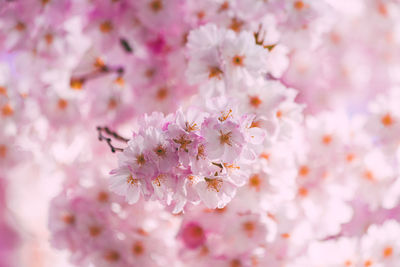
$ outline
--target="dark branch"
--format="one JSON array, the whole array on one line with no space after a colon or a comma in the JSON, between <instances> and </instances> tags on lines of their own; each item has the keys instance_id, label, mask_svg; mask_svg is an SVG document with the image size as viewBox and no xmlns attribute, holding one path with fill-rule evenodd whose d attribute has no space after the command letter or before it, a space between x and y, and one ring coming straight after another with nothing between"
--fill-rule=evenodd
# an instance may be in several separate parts
<instances>
[{"instance_id":1,"label":"dark branch","mask_svg":"<svg viewBox=\"0 0 400 267\"><path fill-rule=\"evenodd\" d=\"M112 139L103 135L103 130L106 134L110 135L116 139L125 142L129 141L128 140L120 136L116 133L111 131L108 127L97 127L99 141L106 141L112 152L114 153L118 151L123 151L123 149L121 148L116 147L112 145Z\"/></svg>"},{"instance_id":2,"label":"dark branch","mask_svg":"<svg viewBox=\"0 0 400 267\"><path fill-rule=\"evenodd\" d=\"M123 67L117 66L113 66L105 65L93 71L80 76L72 76L70 80L71 87L74 83L77 87L79 82L80 86L81 86L87 81L92 80L103 76L111 73L115 73L121 76L123 75L125 71Z\"/></svg>"},{"instance_id":3,"label":"dark branch","mask_svg":"<svg viewBox=\"0 0 400 267\"><path fill-rule=\"evenodd\" d=\"M113 137L118 140L122 141L123 142L127 142L130 140L121 136L115 132L110 130L108 127L104 127L103 130L109 135Z\"/></svg>"},{"instance_id":4,"label":"dark branch","mask_svg":"<svg viewBox=\"0 0 400 267\"><path fill-rule=\"evenodd\" d=\"M125 51L125 52L130 53L134 52L133 51L133 50L129 43L126 39L122 38L120 40L121 47L122 46Z\"/></svg>"}]
</instances>

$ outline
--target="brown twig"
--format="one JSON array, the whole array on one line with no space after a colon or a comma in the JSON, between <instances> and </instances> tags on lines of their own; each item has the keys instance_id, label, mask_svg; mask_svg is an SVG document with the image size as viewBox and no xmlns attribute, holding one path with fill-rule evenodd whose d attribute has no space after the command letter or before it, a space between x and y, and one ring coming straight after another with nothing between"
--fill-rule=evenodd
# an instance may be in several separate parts
<instances>
[{"instance_id":1,"label":"brown twig","mask_svg":"<svg viewBox=\"0 0 400 267\"><path fill-rule=\"evenodd\" d=\"M117 133L113 131L111 131L108 127L104 127L103 130L109 135L113 137L118 140L122 141L123 142L127 142L130 140L121 136Z\"/></svg>"},{"instance_id":2,"label":"brown twig","mask_svg":"<svg viewBox=\"0 0 400 267\"><path fill-rule=\"evenodd\" d=\"M124 149L113 146L112 141L112 139L103 135L103 131L108 135L112 136L113 137L117 140L125 142L128 142L129 139L127 139L119 135L115 132L111 131L108 127L102 127L98 126L97 129L99 135L98 136L99 141L101 141L105 140L113 153L117 152L117 151L121 152Z\"/></svg>"}]
</instances>

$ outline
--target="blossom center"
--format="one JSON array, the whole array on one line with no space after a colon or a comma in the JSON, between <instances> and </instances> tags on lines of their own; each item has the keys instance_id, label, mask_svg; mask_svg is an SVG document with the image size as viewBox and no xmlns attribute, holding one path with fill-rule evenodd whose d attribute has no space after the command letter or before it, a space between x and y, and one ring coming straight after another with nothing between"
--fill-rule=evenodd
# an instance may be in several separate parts
<instances>
[{"instance_id":1,"label":"blossom center","mask_svg":"<svg viewBox=\"0 0 400 267\"><path fill-rule=\"evenodd\" d=\"M231 108L228 112L222 112L222 115L218 118L220 122L221 121L222 122L228 119L229 116L231 116L232 112Z\"/></svg>"},{"instance_id":2,"label":"blossom center","mask_svg":"<svg viewBox=\"0 0 400 267\"><path fill-rule=\"evenodd\" d=\"M156 13L163 9L163 4L161 0L155 0L151 2L150 1L150 5L149 3L151 9Z\"/></svg>"},{"instance_id":3,"label":"blossom center","mask_svg":"<svg viewBox=\"0 0 400 267\"><path fill-rule=\"evenodd\" d=\"M254 127L260 128L261 124L261 121L259 120L253 120L249 128L256 128Z\"/></svg>"},{"instance_id":4,"label":"blossom center","mask_svg":"<svg viewBox=\"0 0 400 267\"><path fill-rule=\"evenodd\" d=\"M93 65L94 65L95 68L102 69L105 67L106 67L106 65L102 58L98 57L97 57Z\"/></svg>"},{"instance_id":5,"label":"blossom center","mask_svg":"<svg viewBox=\"0 0 400 267\"><path fill-rule=\"evenodd\" d=\"M300 166L299 173L300 176L304 176L303 177L308 175L310 170L309 171L309 167L305 165L301 165L303 166Z\"/></svg>"},{"instance_id":6,"label":"blossom center","mask_svg":"<svg viewBox=\"0 0 400 267\"><path fill-rule=\"evenodd\" d=\"M139 181L138 179L134 179L132 175L128 175L130 176L127 178L127 183L131 185L137 185Z\"/></svg>"},{"instance_id":7,"label":"blossom center","mask_svg":"<svg viewBox=\"0 0 400 267\"><path fill-rule=\"evenodd\" d=\"M390 246L389 246L385 248L383 252L383 256L386 258L390 257L393 253L393 248Z\"/></svg>"},{"instance_id":8,"label":"blossom center","mask_svg":"<svg viewBox=\"0 0 400 267\"><path fill-rule=\"evenodd\" d=\"M227 10L229 7L229 3L230 2L226 1L222 3L218 11L219 12L221 12Z\"/></svg>"},{"instance_id":9,"label":"blossom center","mask_svg":"<svg viewBox=\"0 0 400 267\"><path fill-rule=\"evenodd\" d=\"M158 100L164 100L168 95L168 89L164 87L160 88L157 92L156 97Z\"/></svg>"},{"instance_id":10,"label":"blossom center","mask_svg":"<svg viewBox=\"0 0 400 267\"><path fill-rule=\"evenodd\" d=\"M44 38L47 44L50 45L52 44L54 38L52 34L49 33L45 35Z\"/></svg>"},{"instance_id":11,"label":"blossom center","mask_svg":"<svg viewBox=\"0 0 400 267\"><path fill-rule=\"evenodd\" d=\"M234 259L230 262L230 266L233 267L241 267L242 265L240 260L238 259Z\"/></svg>"},{"instance_id":12,"label":"blossom center","mask_svg":"<svg viewBox=\"0 0 400 267\"><path fill-rule=\"evenodd\" d=\"M2 115L5 116L11 116L14 112L14 111L10 104L7 104L3 106L2 111Z\"/></svg>"},{"instance_id":13,"label":"blossom center","mask_svg":"<svg viewBox=\"0 0 400 267\"><path fill-rule=\"evenodd\" d=\"M222 145L226 144L230 146L232 146L231 138L232 134L232 132L222 133L224 132L220 131L220 144Z\"/></svg>"},{"instance_id":14,"label":"blossom center","mask_svg":"<svg viewBox=\"0 0 400 267\"><path fill-rule=\"evenodd\" d=\"M393 118L392 117L388 112L387 114L386 114L381 118L381 122L384 126L388 127L392 125L394 122Z\"/></svg>"},{"instance_id":15,"label":"blossom center","mask_svg":"<svg viewBox=\"0 0 400 267\"><path fill-rule=\"evenodd\" d=\"M256 227L255 226L254 222L250 221L247 221L243 223L242 226L244 230L249 236L253 235L253 233Z\"/></svg>"},{"instance_id":16,"label":"blossom center","mask_svg":"<svg viewBox=\"0 0 400 267\"><path fill-rule=\"evenodd\" d=\"M5 158L7 153L7 148L6 146L2 144L1 146L0 144L0 158Z\"/></svg>"},{"instance_id":17,"label":"blossom center","mask_svg":"<svg viewBox=\"0 0 400 267\"><path fill-rule=\"evenodd\" d=\"M322 138L322 142L326 145L329 145L332 141L332 136L328 134L326 136L325 134Z\"/></svg>"},{"instance_id":18,"label":"blossom center","mask_svg":"<svg viewBox=\"0 0 400 267\"><path fill-rule=\"evenodd\" d=\"M258 108L261 104L262 103L261 99L257 96L251 96L250 99L250 105L256 108Z\"/></svg>"},{"instance_id":19,"label":"blossom center","mask_svg":"<svg viewBox=\"0 0 400 267\"><path fill-rule=\"evenodd\" d=\"M75 90L81 90L83 85L84 80L79 78L71 78L70 83L70 87Z\"/></svg>"},{"instance_id":20,"label":"blossom center","mask_svg":"<svg viewBox=\"0 0 400 267\"><path fill-rule=\"evenodd\" d=\"M120 258L120 254L116 251L112 250L107 252L106 252L104 256L105 260L106 260L110 262L115 262L119 260Z\"/></svg>"},{"instance_id":21,"label":"blossom center","mask_svg":"<svg viewBox=\"0 0 400 267\"><path fill-rule=\"evenodd\" d=\"M298 194L302 197L306 197L308 194L308 190L306 188L302 187L301 186L298 190Z\"/></svg>"},{"instance_id":22,"label":"blossom center","mask_svg":"<svg viewBox=\"0 0 400 267\"><path fill-rule=\"evenodd\" d=\"M219 192L222 186L223 181L222 180L222 179L215 178L217 179L215 179L205 178L205 180L207 183L207 189L209 189L213 190L217 192Z\"/></svg>"},{"instance_id":23,"label":"blossom center","mask_svg":"<svg viewBox=\"0 0 400 267\"><path fill-rule=\"evenodd\" d=\"M160 187L161 186L161 182L163 178L163 175L158 175L153 181L154 184Z\"/></svg>"},{"instance_id":24,"label":"blossom center","mask_svg":"<svg viewBox=\"0 0 400 267\"><path fill-rule=\"evenodd\" d=\"M369 181L374 181L375 179L374 175L373 175L372 171L368 170L367 169L364 173L364 178L368 180Z\"/></svg>"},{"instance_id":25,"label":"blossom center","mask_svg":"<svg viewBox=\"0 0 400 267\"><path fill-rule=\"evenodd\" d=\"M232 61L235 66L243 66L244 64L243 65L244 61L244 56L237 55L233 57Z\"/></svg>"},{"instance_id":26,"label":"blossom center","mask_svg":"<svg viewBox=\"0 0 400 267\"><path fill-rule=\"evenodd\" d=\"M174 142L180 145L180 149L185 150L183 151L188 152L187 145L188 145L193 142L185 137L187 136L181 135L179 139L173 139Z\"/></svg>"},{"instance_id":27,"label":"blossom center","mask_svg":"<svg viewBox=\"0 0 400 267\"><path fill-rule=\"evenodd\" d=\"M236 32L240 32L241 29L244 24L244 22L240 20L236 19L238 18L233 18L231 21L231 23L229 27L232 30Z\"/></svg>"},{"instance_id":28,"label":"blossom center","mask_svg":"<svg viewBox=\"0 0 400 267\"><path fill-rule=\"evenodd\" d=\"M350 163L351 162L354 160L355 156L353 153L348 153L346 156L346 161Z\"/></svg>"},{"instance_id":29,"label":"blossom center","mask_svg":"<svg viewBox=\"0 0 400 267\"><path fill-rule=\"evenodd\" d=\"M97 196L97 200L100 202L107 202L109 198L109 196L107 192L102 191L100 192L99 192Z\"/></svg>"},{"instance_id":30,"label":"blossom center","mask_svg":"<svg viewBox=\"0 0 400 267\"><path fill-rule=\"evenodd\" d=\"M26 29L26 25L24 23L20 22L19 21L15 27L16 30L20 31L20 32L25 30Z\"/></svg>"},{"instance_id":31,"label":"blossom center","mask_svg":"<svg viewBox=\"0 0 400 267\"><path fill-rule=\"evenodd\" d=\"M295 9L300 10L302 10L305 6L304 2L302 1L296 1L293 5Z\"/></svg>"},{"instance_id":32,"label":"blossom center","mask_svg":"<svg viewBox=\"0 0 400 267\"><path fill-rule=\"evenodd\" d=\"M155 75L156 71L155 69L151 68L150 68L146 70L144 74L147 78L151 78Z\"/></svg>"},{"instance_id":33,"label":"blossom center","mask_svg":"<svg viewBox=\"0 0 400 267\"><path fill-rule=\"evenodd\" d=\"M166 152L165 148L161 145L159 145L154 149L156 150L154 150L156 154L160 157L164 157L166 156Z\"/></svg>"},{"instance_id":34,"label":"blossom center","mask_svg":"<svg viewBox=\"0 0 400 267\"><path fill-rule=\"evenodd\" d=\"M145 164L146 162L145 158L143 153L141 154L136 157L136 161L139 166L140 164L140 166Z\"/></svg>"},{"instance_id":35,"label":"blossom center","mask_svg":"<svg viewBox=\"0 0 400 267\"><path fill-rule=\"evenodd\" d=\"M261 185L261 180L259 175L257 174L255 174L250 177L249 182L250 187L254 187L256 190L260 190L259 189Z\"/></svg>"},{"instance_id":36,"label":"blossom center","mask_svg":"<svg viewBox=\"0 0 400 267\"><path fill-rule=\"evenodd\" d=\"M143 254L145 249L144 248L143 243L139 241L138 241L133 244L132 249L133 254L134 254L138 256L138 255L142 255Z\"/></svg>"},{"instance_id":37,"label":"blossom center","mask_svg":"<svg viewBox=\"0 0 400 267\"><path fill-rule=\"evenodd\" d=\"M58 101L57 105L60 110L62 110L66 109L67 105L68 107L68 102L64 99L60 98Z\"/></svg>"},{"instance_id":38,"label":"blossom center","mask_svg":"<svg viewBox=\"0 0 400 267\"><path fill-rule=\"evenodd\" d=\"M112 22L108 20L109 21L105 21L100 24L100 31L103 33L108 33L112 31L113 27L113 26Z\"/></svg>"},{"instance_id":39,"label":"blossom center","mask_svg":"<svg viewBox=\"0 0 400 267\"><path fill-rule=\"evenodd\" d=\"M1 86L0 87L0 95L8 96L7 95L7 89L5 87Z\"/></svg>"},{"instance_id":40,"label":"blossom center","mask_svg":"<svg viewBox=\"0 0 400 267\"><path fill-rule=\"evenodd\" d=\"M69 213L65 214L62 218L62 221L68 225L73 225L75 222L75 216Z\"/></svg>"},{"instance_id":41,"label":"blossom center","mask_svg":"<svg viewBox=\"0 0 400 267\"><path fill-rule=\"evenodd\" d=\"M198 128L197 124L195 123L193 123L185 122L185 129L187 132L191 132L197 130Z\"/></svg>"},{"instance_id":42,"label":"blossom center","mask_svg":"<svg viewBox=\"0 0 400 267\"><path fill-rule=\"evenodd\" d=\"M203 19L204 18L206 14L205 11L201 10L196 14L196 15L199 20Z\"/></svg>"},{"instance_id":43,"label":"blossom center","mask_svg":"<svg viewBox=\"0 0 400 267\"><path fill-rule=\"evenodd\" d=\"M108 109L111 110L115 109L117 107L118 103L114 98L110 98L108 102Z\"/></svg>"},{"instance_id":44,"label":"blossom center","mask_svg":"<svg viewBox=\"0 0 400 267\"><path fill-rule=\"evenodd\" d=\"M290 238L290 234L288 233L282 233L281 236L282 238L286 239Z\"/></svg>"},{"instance_id":45,"label":"blossom center","mask_svg":"<svg viewBox=\"0 0 400 267\"><path fill-rule=\"evenodd\" d=\"M199 160L200 158L205 159L205 146L202 144L198 146L198 150L197 152L196 159Z\"/></svg>"},{"instance_id":46,"label":"blossom center","mask_svg":"<svg viewBox=\"0 0 400 267\"><path fill-rule=\"evenodd\" d=\"M120 86L124 86L125 82L123 78L121 77L117 77L115 81L114 82Z\"/></svg>"},{"instance_id":47,"label":"blossom center","mask_svg":"<svg viewBox=\"0 0 400 267\"><path fill-rule=\"evenodd\" d=\"M93 225L94 226L89 227L89 232L92 237L94 237L98 236L101 232L101 228L97 226Z\"/></svg>"},{"instance_id":48,"label":"blossom center","mask_svg":"<svg viewBox=\"0 0 400 267\"><path fill-rule=\"evenodd\" d=\"M221 74L223 73L221 69L219 67L213 66L215 67L210 67L209 70L209 76L207 77L211 78L215 78L213 77L220 78Z\"/></svg>"}]
</instances>

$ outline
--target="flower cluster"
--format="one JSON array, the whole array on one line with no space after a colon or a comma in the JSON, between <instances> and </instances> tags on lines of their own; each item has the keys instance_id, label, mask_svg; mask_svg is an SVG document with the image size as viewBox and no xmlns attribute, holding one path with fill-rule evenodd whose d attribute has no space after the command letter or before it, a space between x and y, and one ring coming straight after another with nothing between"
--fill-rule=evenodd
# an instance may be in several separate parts
<instances>
[{"instance_id":1,"label":"flower cluster","mask_svg":"<svg viewBox=\"0 0 400 267\"><path fill-rule=\"evenodd\" d=\"M220 112L208 113L195 109L191 109L185 113L180 110L176 113L164 117L160 112L144 117L139 123L140 127L129 141L127 146L119 156L119 168L112 171L111 190L126 197L127 201L132 204L137 202L141 195L146 199L157 199L168 205L175 203L174 213L180 212L187 201L194 203L202 201L210 208L223 207L231 200L235 193L237 187L244 185L248 179L247 166L257 157L256 146L262 144L265 133L259 128L251 126L254 116L247 115L239 116L230 108Z\"/></svg>"},{"instance_id":2,"label":"flower cluster","mask_svg":"<svg viewBox=\"0 0 400 267\"><path fill-rule=\"evenodd\" d=\"M101 178L96 185L84 186L74 183L52 200L49 216L50 216L49 227L53 234L51 242L57 249L68 249L71 253L70 260L78 266L93 264L97 266L131 266L137 264L143 266L160 266L167 262L171 263L175 261L174 244L166 242L174 231L175 226L169 223L170 218L160 205L148 204L141 200L134 206L126 204L122 198L108 192L106 180ZM149 226L146 222L152 215L158 213L157 217L153 217L153 225ZM168 249L170 253L164 253Z\"/></svg>"}]
</instances>

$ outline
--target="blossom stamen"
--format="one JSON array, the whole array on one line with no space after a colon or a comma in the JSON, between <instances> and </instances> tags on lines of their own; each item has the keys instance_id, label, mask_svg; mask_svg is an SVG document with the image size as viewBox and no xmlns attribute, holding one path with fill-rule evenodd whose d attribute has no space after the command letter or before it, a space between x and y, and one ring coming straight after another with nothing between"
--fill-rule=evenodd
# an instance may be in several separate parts
<instances>
[{"instance_id":1,"label":"blossom stamen","mask_svg":"<svg viewBox=\"0 0 400 267\"><path fill-rule=\"evenodd\" d=\"M322 143L326 145L329 145L332 141L332 136L328 134L326 136L325 134L322 138Z\"/></svg>"},{"instance_id":2,"label":"blossom stamen","mask_svg":"<svg viewBox=\"0 0 400 267\"><path fill-rule=\"evenodd\" d=\"M63 222L67 224L68 225L73 225L75 223L76 219L74 215L69 213L66 214L61 218Z\"/></svg>"},{"instance_id":3,"label":"blossom stamen","mask_svg":"<svg viewBox=\"0 0 400 267\"><path fill-rule=\"evenodd\" d=\"M109 198L109 194L106 192L102 191L100 192L99 192L97 196L97 200L100 202L108 202Z\"/></svg>"},{"instance_id":4,"label":"blossom stamen","mask_svg":"<svg viewBox=\"0 0 400 267\"><path fill-rule=\"evenodd\" d=\"M202 144L198 146L198 152L197 150L196 160L199 160L200 158L204 159L206 158L205 153L205 146Z\"/></svg>"},{"instance_id":5,"label":"blossom stamen","mask_svg":"<svg viewBox=\"0 0 400 267\"><path fill-rule=\"evenodd\" d=\"M104 255L104 259L110 262L115 262L119 260L120 259L120 255L117 251L111 250L107 252Z\"/></svg>"},{"instance_id":6,"label":"blossom stamen","mask_svg":"<svg viewBox=\"0 0 400 267\"><path fill-rule=\"evenodd\" d=\"M390 257L393 253L393 248L390 246L386 247L383 251L383 256L386 258Z\"/></svg>"},{"instance_id":7,"label":"blossom stamen","mask_svg":"<svg viewBox=\"0 0 400 267\"><path fill-rule=\"evenodd\" d=\"M305 6L304 2L302 1L296 1L293 5L294 8L298 10L302 10Z\"/></svg>"},{"instance_id":8,"label":"blossom stamen","mask_svg":"<svg viewBox=\"0 0 400 267\"><path fill-rule=\"evenodd\" d=\"M199 129L199 128L196 123L193 123L185 122L185 129L187 132L191 132Z\"/></svg>"},{"instance_id":9,"label":"blossom stamen","mask_svg":"<svg viewBox=\"0 0 400 267\"><path fill-rule=\"evenodd\" d=\"M113 26L112 22L108 20L109 21L105 21L101 23L99 27L101 32L104 33L108 33L112 31L113 30Z\"/></svg>"},{"instance_id":10,"label":"blossom stamen","mask_svg":"<svg viewBox=\"0 0 400 267\"><path fill-rule=\"evenodd\" d=\"M308 175L310 171L308 166L307 165L303 165L301 166L300 166L298 174L303 177L304 177Z\"/></svg>"},{"instance_id":11,"label":"blossom stamen","mask_svg":"<svg viewBox=\"0 0 400 267\"><path fill-rule=\"evenodd\" d=\"M262 181L261 180L260 176L257 174L252 175L249 179L249 186L256 189L256 191L259 191L261 186Z\"/></svg>"},{"instance_id":12,"label":"blossom stamen","mask_svg":"<svg viewBox=\"0 0 400 267\"><path fill-rule=\"evenodd\" d=\"M252 236L256 227L255 226L254 222L250 221L249 221L242 223L242 226L245 232L250 236Z\"/></svg>"},{"instance_id":13,"label":"blossom stamen","mask_svg":"<svg viewBox=\"0 0 400 267\"><path fill-rule=\"evenodd\" d=\"M7 147L5 145L1 144L0 147L0 158L5 158L7 153Z\"/></svg>"},{"instance_id":14,"label":"blossom stamen","mask_svg":"<svg viewBox=\"0 0 400 267\"><path fill-rule=\"evenodd\" d=\"M373 171L367 170L366 170L363 175L363 177L367 180L372 182L375 181L375 178L373 173L371 172Z\"/></svg>"},{"instance_id":15,"label":"blossom stamen","mask_svg":"<svg viewBox=\"0 0 400 267\"><path fill-rule=\"evenodd\" d=\"M386 114L381 118L381 122L385 127L389 127L390 126L394 123L394 121L392 117L392 116L388 113Z\"/></svg>"},{"instance_id":16,"label":"blossom stamen","mask_svg":"<svg viewBox=\"0 0 400 267\"><path fill-rule=\"evenodd\" d=\"M139 241L138 241L134 243L132 247L132 251L134 255L138 256L143 254L145 249L144 248L143 243Z\"/></svg>"},{"instance_id":17,"label":"blossom stamen","mask_svg":"<svg viewBox=\"0 0 400 267\"><path fill-rule=\"evenodd\" d=\"M232 112L231 108L227 113L222 112L222 115L218 118L220 122L221 121L222 122L228 119L229 116L231 116Z\"/></svg>"},{"instance_id":18,"label":"blossom stamen","mask_svg":"<svg viewBox=\"0 0 400 267\"><path fill-rule=\"evenodd\" d=\"M220 129L220 144L222 145L226 144L230 146L232 146L231 138L232 132L223 133Z\"/></svg>"},{"instance_id":19,"label":"blossom stamen","mask_svg":"<svg viewBox=\"0 0 400 267\"><path fill-rule=\"evenodd\" d=\"M84 79L82 78L71 78L70 83L70 87L75 90L81 90L84 82Z\"/></svg>"},{"instance_id":20,"label":"blossom stamen","mask_svg":"<svg viewBox=\"0 0 400 267\"><path fill-rule=\"evenodd\" d=\"M213 190L217 192L219 192L222 186L223 182L223 180L222 179L214 178L216 179L205 178L205 180L207 183L207 189L209 189Z\"/></svg>"},{"instance_id":21,"label":"blossom stamen","mask_svg":"<svg viewBox=\"0 0 400 267\"><path fill-rule=\"evenodd\" d=\"M244 64L244 56L237 55L233 57L232 61L235 66L243 66Z\"/></svg>"},{"instance_id":22,"label":"blossom stamen","mask_svg":"<svg viewBox=\"0 0 400 267\"><path fill-rule=\"evenodd\" d=\"M256 108L257 108L262 104L262 100L257 96L252 96L248 97L250 98L250 105Z\"/></svg>"},{"instance_id":23,"label":"blossom stamen","mask_svg":"<svg viewBox=\"0 0 400 267\"><path fill-rule=\"evenodd\" d=\"M0 95L8 96L7 95L7 89L5 87L1 86L0 87Z\"/></svg>"},{"instance_id":24,"label":"blossom stamen","mask_svg":"<svg viewBox=\"0 0 400 267\"><path fill-rule=\"evenodd\" d=\"M14 110L11 106L10 104L7 104L3 106L2 111L2 115L6 117L9 116L13 115L14 111Z\"/></svg>"},{"instance_id":25,"label":"blossom stamen","mask_svg":"<svg viewBox=\"0 0 400 267\"><path fill-rule=\"evenodd\" d=\"M346 267L348 267L352 266L352 261L348 260L346 261L344 262L346 263L344 263Z\"/></svg>"},{"instance_id":26,"label":"blossom stamen","mask_svg":"<svg viewBox=\"0 0 400 267\"><path fill-rule=\"evenodd\" d=\"M166 155L166 150L162 145L158 145L154 150L155 153L160 157L165 157Z\"/></svg>"},{"instance_id":27,"label":"blossom stamen","mask_svg":"<svg viewBox=\"0 0 400 267\"><path fill-rule=\"evenodd\" d=\"M156 94L156 98L161 101L167 98L168 94L168 89L165 87L161 87L163 88L159 88Z\"/></svg>"},{"instance_id":28,"label":"blossom stamen","mask_svg":"<svg viewBox=\"0 0 400 267\"><path fill-rule=\"evenodd\" d=\"M139 166L141 166L145 164L146 162L145 158L143 153L141 154L136 157L136 161Z\"/></svg>"},{"instance_id":29,"label":"blossom stamen","mask_svg":"<svg viewBox=\"0 0 400 267\"><path fill-rule=\"evenodd\" d=\"M137 186L139 181L138 179L134 179L132 175L131 175L127 178L127 182L130 186L131 185Z\"/></svg>"},{"instance_id":30,"label":"blossom stamen","mask_svg":"<svg viewBox=\"0 0 400 267\"><path fill-rule=\"evenodd\" d=\"M26 25L24 23L20 22L18 22L15 27L16 30L22 32L20 31L24 31L26 29Z\"/></svg>"},{"instance_id":31,"label":"blossom stamen","mask_svg":"<svg viewBox=\"0 0 400 267\"><path fill-rule=\"evenodd\" d=\"M242 27L244 24L244 22L236 18L232 18L231 23L229 27L232 30L236 32L240 32L242 28Z\"/></svg>"},{"instance_id":32,"label":"blossom stamen","mask_svg":"<svg viewBox=\"0 0 400 267\"><path fill-rule=\"evenodd\" d=\"M163 4L161 0L155 0L151 2L150 1L149 5L153 12L154 11L156 13L163 9Z\"/></svg>"},{"instance_id":33,"label":"blossom stamen","mask_svg":"<svg viewBox=\"0 0 400 267\"><path fill-rule=\"evenodd\" d=\"M94 237L98 237L96 236L100 235L101 231L102 231L100 227L94 225L89 227L89 232L90 236Z\"/></svg>"},{"instance_id":34,"label":"blossom stamen","mask_svg":"<svg viewBox=\"0 0 400 267\"><path fill-rule=\"evenodd\" d=\"M60 110L65 110L67 108L68 104L68 103L65 99L61 98L58 100L58 101L57 105Z\"/></svg>"},{"instance_id":35,"label":"blossom stamen","mask_svg":"<svg viewBox=\"0 0 400 267\"><path fill-rule=\"evenodd\" d=\"M187 137L183 135L181 135L179 139L173 139L174 142L180 145L180 149L185 150L183 151L188 152L187 145L191 144L192 142L191 140L187 139Z\"/></svg>"},{"instance_id":36,"label":"blossom stamen","mask_svg":"<svg viewBox=\"0 0 400 267\"><path fill-rule=\"evenodd\" d=\"M215 67L210 67L209 70L209 76L207 76L211 79L212 78L220 78L223 72L222 71L219 67L217 67L213 66Z\"/></svg>"}]
</instances>

